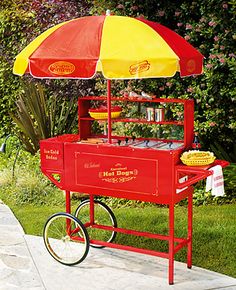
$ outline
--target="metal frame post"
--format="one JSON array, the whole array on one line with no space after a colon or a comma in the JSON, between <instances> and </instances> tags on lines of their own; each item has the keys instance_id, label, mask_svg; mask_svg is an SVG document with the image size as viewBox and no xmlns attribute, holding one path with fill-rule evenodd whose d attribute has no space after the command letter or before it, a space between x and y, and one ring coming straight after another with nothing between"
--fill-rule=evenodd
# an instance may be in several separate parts
<instances>
[{"instance_id":1,"label":"metal frame post","mask_svg":"<svg viewBox=\"0 0 236 290\"><path fill-rule=\"evenodd\" d=\"M66 190L65 189L66 205L66 213L71 214L71 206L70 195L70 191ZM71 233L71 221L70 219L66 219L66 224L67 234L70 235Z\"/></svg>"},{"instance_id":2,"label":"metal frame post","mask_svg":"<svg viewBox=\"0 0 236 290\"><path fill-rule=\"evenodd\" d=\"M187 255L187 266L190 270L192 266L192 234L193 216L193 193L191 193L188 197L188 238Z\"/></svg>"},{"instance_id":3,"label":"metal frame post","mask_svg":"<svg viewBox=\"0 0 236 290\"><path fill-rule=\"evenodd\" d=\"M172 202L173 203L169 204L169 283L171 286L174 282L174 208L175 204Z\"/></svg>"},{"instance_id":4,"label":"metal frame post","mask_svg":"<svg viewBox=\"0 0 236 290\"><path fill-rule=\"evenodd\" d=\"M71 214L71 206L70 195L70 191L66 190L65 189L66 203L66 213Z\"/></svg>"},{"instance_id":5,"label":"metal frame post","mask_svg":"<svg viewBox=\"0 0 236 290\"><path fill-rule=\"evenodd\" d=\"M111 122L111 80L108 79L107 82L107 102L108 118L108 143L112 143L111 140L111 129L112 131Z\"/></svg>"},{"instance_id":6,"label":"metal frame post","mask_svg":"<svg viewBox=\"0 0 236 290\"><path fill-rule=\"evenodd\" d=\"M94 225L94 196L92 195L90 195L90 225Z\"/></svg>"}]
</instances>

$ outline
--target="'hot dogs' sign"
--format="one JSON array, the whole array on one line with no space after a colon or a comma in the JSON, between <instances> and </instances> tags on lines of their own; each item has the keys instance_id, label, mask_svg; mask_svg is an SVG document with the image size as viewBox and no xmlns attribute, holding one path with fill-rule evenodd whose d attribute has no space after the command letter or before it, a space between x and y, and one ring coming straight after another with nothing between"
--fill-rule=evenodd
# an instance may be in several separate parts
<instances>
[{"instance_id":1,"label":"'hot dogs' sign","mask_svg":"<svg viewBox=\"0 0 236 290\"><path fill-rule=\"evenodd\" d=\"M116 191L121 191L146 194L157 194L157 160L139 159L130 157L96 154L81 152L77 152L75 158L76 184L80 186L87 186L100 189L110 189Z\"/></svg>"}]
</instances>

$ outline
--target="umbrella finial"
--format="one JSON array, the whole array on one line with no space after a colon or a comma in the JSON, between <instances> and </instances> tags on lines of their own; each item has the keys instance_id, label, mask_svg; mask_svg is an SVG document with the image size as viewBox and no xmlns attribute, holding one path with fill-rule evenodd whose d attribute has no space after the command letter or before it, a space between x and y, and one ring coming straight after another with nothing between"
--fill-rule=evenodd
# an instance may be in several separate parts
<instances>
[{"instance_id":1,"label":"umbrella finial","mask_svg":"<svg viewBox=\"0 0 236 290\"><path fill-rule=\"evenodd\" d=\"M111 12L108 8L106 11L106 16L110 16L111 14Z\"/></svg>"}]
</instances>

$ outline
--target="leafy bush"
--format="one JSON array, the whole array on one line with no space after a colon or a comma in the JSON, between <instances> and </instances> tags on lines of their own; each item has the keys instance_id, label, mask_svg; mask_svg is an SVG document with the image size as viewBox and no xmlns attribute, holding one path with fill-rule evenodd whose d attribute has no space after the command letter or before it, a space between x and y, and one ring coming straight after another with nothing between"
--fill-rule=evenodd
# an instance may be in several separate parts
<instances>
[{"instance_id":1,"label":"leafy bush","mask_svg":"<svg viewBox=\"0 0 236 290\"><path fill-rule=\"evenodd\" d=\"M18 53L20 49L26 45L27 41L27 36L29 32L35 30L35 25L32 16L26 9L25 11L22 3L16 3L16 1L10 0L2 0L0 4L0 93L1 97L0 102L0 110L1 132L7 131L11 131L12 126L12 122L9 116L9 112L14 111L14 101L18 96L21 89L19 81L19 78L13 75L12 72L13 59Z\"/></svg>"},{"instance_id":2,"label":"leafy bush","mask_svg":"<svg viewBox=\"0 0 236 290\"><path fill-rule=\"evenodd\" d=\"M18 126L20 130L18 135L25 149L32 154L35 154L39 149L39 141L56 135L60 135L66 132L72 132L77 126L77 108L75 98L67 98L60 99L55 97L47 98L44 93L44 89L40 83L29 82L24 85L24 91L16 102L17 108L16 113L10 113L11 117Z\"/></svg>"},{"instance_id":3,"label":"leafy bush","mask_svg":"<svg viewBox=\"0 0 236 290\"><path fill-rule=\"evenodd\" d=\"M224 176L225 184L226 196L231 199L233 198L236 199L236 192L235 188L236 182L236 165L235 163L231 163L230 166L226 167L224 170Z\"/></svg>"},{"instance_id":4,"label":"leafy bush","mask_svg":"<svg viewBox=\"0 0 236 290\"><path fill-rule=\"evenodd\" d=\"M46 102L42 87L39 85L36 87L33 83L29 83L28 86L25 86L25 91L16 102L17 107L17 111L15 114L11 114L12 118L19 127L21 131L19 134L21 140L25 147L25 149L33 154L37 152L39 148L39 141L46 138L50 137L51 129L51 120L52 118Z\"/></svg>"}]
</instances>

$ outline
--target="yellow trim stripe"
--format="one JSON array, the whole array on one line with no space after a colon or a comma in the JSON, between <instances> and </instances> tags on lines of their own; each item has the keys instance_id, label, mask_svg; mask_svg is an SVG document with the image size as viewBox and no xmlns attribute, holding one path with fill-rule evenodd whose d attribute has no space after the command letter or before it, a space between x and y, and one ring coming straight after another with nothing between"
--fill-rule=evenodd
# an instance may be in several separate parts
<instances>
[{"instance_id":1,"label":"yellow trim stripe","mask_svg":"<svg viewBox=\"0 0 236 290\"><path fill-rule=\"evenodd\" d=\"M100 58L103 73L105 77L110 79L121 78L137 78L173 76L178 69L179 58L175 53L157 32L143 22L130 17L114 16L107 16L104 23L101 45ZM128 28L129 33L126 32Z\"/></svg>"},{"instance_id":2,"label":"yellow trim stripe","mask_svg":"<svg viewBox=\"0 0 236 290\"><path fill-rule=\"evenodd\" d=\"M46 38L56 30L62 26L69 22L69 21L65 22L64 22L52 27L41 34L35 39L18 54L15 61L13 69L13 73L20 76L24 75L24 74L27 69L29 61L29 58L32 54L40 45ZM69 20L72 21L74 20Z\"/></svg>"}]
</instances>

